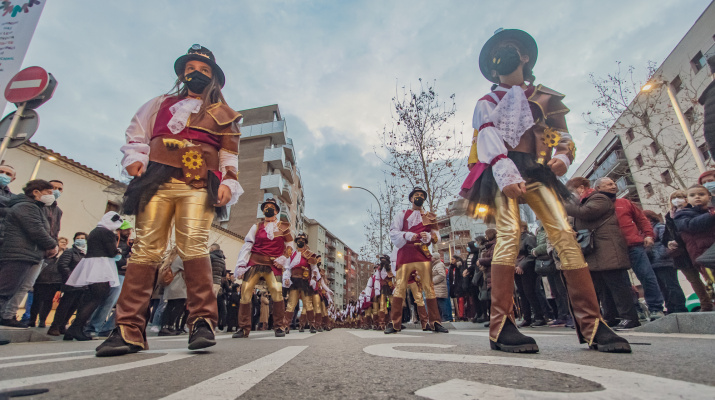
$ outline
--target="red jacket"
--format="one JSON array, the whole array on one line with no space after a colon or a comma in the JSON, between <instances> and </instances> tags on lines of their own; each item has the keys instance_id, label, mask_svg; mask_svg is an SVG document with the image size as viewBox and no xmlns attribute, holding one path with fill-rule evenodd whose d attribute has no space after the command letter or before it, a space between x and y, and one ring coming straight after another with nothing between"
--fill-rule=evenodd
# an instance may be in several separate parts
<instances>
[{"instance_id":1,"label":"red jacket","mask_svg":"<svg viewBox=\"0 0 715 400\"><path fill-rule=\"evenodd\" d=\"M655 237L651 224L641 209L628 199L621 198L615 199L614 204L616 208L616 214L620 229L629 247L643 245L645 237Z\"/></svg>"}]
</instances>

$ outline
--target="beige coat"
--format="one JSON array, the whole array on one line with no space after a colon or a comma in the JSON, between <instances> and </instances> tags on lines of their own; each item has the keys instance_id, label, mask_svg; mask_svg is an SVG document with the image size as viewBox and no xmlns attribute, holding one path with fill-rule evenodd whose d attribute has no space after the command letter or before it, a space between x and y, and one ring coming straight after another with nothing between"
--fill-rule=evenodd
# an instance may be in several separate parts
<instances>
[{"instance_id":1,"label":"beige coat","mask_svg":"<svg viewBox=\"0 0 715 400\"><path fill-rule=\"evenodd\" d=\"M269 308L270 302L267 297L266 295L262 295L261 298L260 314L259 321L261 323L267 324L269 319L270 310Z\"/></svg>"},{"instance_id":2,"label":"beige coat","mask_svg":"<svg viewBox=\"0 0 715 400\"><path fill-rule=\"evenodd\" d=\"M448 294L446 278L446 269L444 264L440 261L432 264L432 276L434 287L435 294L437 298L448 298Z\"/></svg>"}]
</instances>

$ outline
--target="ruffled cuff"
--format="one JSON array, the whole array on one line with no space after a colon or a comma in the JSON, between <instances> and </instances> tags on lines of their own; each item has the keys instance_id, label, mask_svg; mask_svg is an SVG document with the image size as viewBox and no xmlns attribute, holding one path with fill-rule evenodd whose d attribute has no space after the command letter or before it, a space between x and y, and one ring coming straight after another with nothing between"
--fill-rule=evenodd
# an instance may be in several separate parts
<instances>
[{"instance_id":1,"label":"ruffled cuff","mask_svg":"<svg viewBox=\"0 0 715 400\"><path fill-rule=\"evenodd\" d=\"M525 182L513 161L510 159L505 157L497 161L492 167L492 172L495 180L501 192L502 190L509 185Z\"/></svg>"},{"instance_id":2,"label":"ruffled cuff","mask_svg":"<svg viewBox=\"0 0 715 400\"><path fill-rule=\"evenodd\" d=\"M554 159L558 159L562 161L563 161L567 168L570 167L571 163L571 161L567 155L565 154L557 154L553 156Z\"/></svg>"},{"instance_id":3,"label":"ruffled cuff","mask_svg":"<svg viewBox=\"0 0 715 400\"><path fill-rule=\"evenodd\" d=\"M309 285L310 283L310 287L314 290L316 289L316 286L317 282L313 279L311 279Z\"/></svg>"},{"instance_id":4,"label":"ruffled cuff","mask_svg":"<svg viewBox=\"0 0 715 400\"><path fill-rule=\"evenodd\" d=\"M122 167L125 169L130 165L138 161L142 163L143 167L143 170L145 170L149 161L149 153L150 149L149 145L142 143L129 143L124 145L120 149L124 155L122 162Z\"/></svg>"},{"instance_id":5,"label":"ruffled cuff","mask_svg":"<svg viewBox=\"0 0 715 400\"><path fill-rule=\"evenodd\" d=\"M285 270L287 271L284 271L282 276L283 286L284 288L288 288L291 286L292 282L290 278L291 278L291 275L290 270ZM287 281L287 286L286 284Z\"/></svg>"},{"instance_id":6,"label":"ruffled cuff","mask_svg":"<svg viewBox=\"0 0 715 400\"><path fill-rule=\"evenodd\" d=\"M245 266L239 266L237 265L236 269L235 267L234 276L238 279L242 279L244 275L248 270L251 267Z\"/></svg>"},{"instance_id":7,"label":"ruffled cuff","mask_svg":"<svg viewBox=\"0 0 715 400\"><path fill-rule=\"evenodd\" d=\"M273 260L277 263L283 266L285 268L283 269L288 269L289 260L288 258L284 256L281 256Z\"/></svg>"},{"instance_id":8,"label":"ruffled cuff","mask_svg":"<svg viewBox=\"0 0 715 400\"><path fill-rule=\"evenodd\" d=\"M427 244L431 243L432 239L431 232L428 237L426 239L424 238L420 238L420 241L425 244Z\"/></svg>"},{"instance_id":9,"label":"ruffled cuff","mask_svg":"<svg viewBox=\"0 0 715 400\"><path fill-rule=\"evenodd\" d=\"M227 205L228 206L232 206L230 205L236 204L239 198L244 192L243 188L237 180L231 179L224 179L221 183L221 185L225 185L230 188L231 194L231 198Z\"/></svg>"}]
</instances>

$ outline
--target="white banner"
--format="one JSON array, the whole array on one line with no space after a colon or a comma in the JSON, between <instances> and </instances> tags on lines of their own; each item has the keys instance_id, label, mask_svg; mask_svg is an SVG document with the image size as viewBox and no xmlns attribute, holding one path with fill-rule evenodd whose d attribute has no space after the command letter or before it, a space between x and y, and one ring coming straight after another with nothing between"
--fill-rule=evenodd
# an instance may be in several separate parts
<instances>
[{"instance_id":1,"label":"white banner","mask_svg":"<svg viewBox=\"0 0 715 400\"><path fill-rule=\"evenodd\" d=\"M4 110L7 102L4 97L4 91L11 78L20 71L22 64L42 11L46 0L8 0L0 2L0 113Z\"/></svg>"}]
</instances>

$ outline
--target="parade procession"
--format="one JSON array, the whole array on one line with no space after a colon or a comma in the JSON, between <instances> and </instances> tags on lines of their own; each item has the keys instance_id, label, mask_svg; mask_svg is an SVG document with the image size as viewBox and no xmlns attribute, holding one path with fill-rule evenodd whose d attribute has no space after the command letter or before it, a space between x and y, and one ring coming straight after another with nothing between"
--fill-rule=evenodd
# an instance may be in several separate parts
<instances>
[{"instance_id":1,"label":"parade procession","mask_svg":"<svg viewBox=\"0 0 715 400\"><path fill-rule=\"evenodd\" d=\"M0 81L6 103L0 134L0 399L236 399L240 398L391 399L714 399L715 379L711 374L715 321L715 2L706 0L590 4L508 1L495 8L479 2L272 2L126 2L86 6L74 1L13 0L0 3Z\"/></svg>"}]
</instances>

